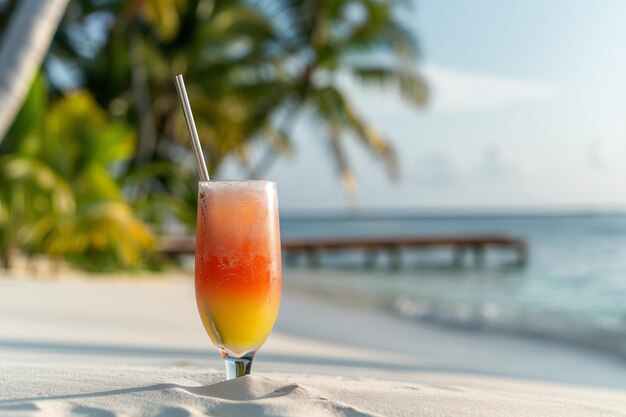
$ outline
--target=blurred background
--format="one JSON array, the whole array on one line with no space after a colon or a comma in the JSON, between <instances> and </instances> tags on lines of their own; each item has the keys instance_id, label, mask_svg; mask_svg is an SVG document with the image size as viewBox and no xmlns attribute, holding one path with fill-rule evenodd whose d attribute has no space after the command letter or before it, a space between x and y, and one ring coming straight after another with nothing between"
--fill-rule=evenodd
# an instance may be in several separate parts
<instances>
[{"instance_id":1,"label":"blurred background","mask_svg":"<svg viewBox=\"0 0 626 417\"><path fill-rule=\"evenodd\" d=\"M283 241L309 244L308 250L286 250L286 286L381 304L406 317L467 328L483 328L550 337L626 355L626 192L626 48L625 3L615 0L599 2L551 0L538 5L522 2L337 0L333 1L191 0L0 0L0 249L3 274L62 275L70 271L102 272L189 269L195 226L197 175L172 77L183 72L212 179L267 178L278 182ZM319 243L349 239L357 243L340 251L323 249ZM399 239L424 239L422 249L404 248ZM480 240L486 247L461 244L467 236ZM511 243L489 247L494 235ZM446 241L435 250L427 243L438 238ZM371 251L363 250L363 242L378 242Z\"/></svg>"}]
</instances>

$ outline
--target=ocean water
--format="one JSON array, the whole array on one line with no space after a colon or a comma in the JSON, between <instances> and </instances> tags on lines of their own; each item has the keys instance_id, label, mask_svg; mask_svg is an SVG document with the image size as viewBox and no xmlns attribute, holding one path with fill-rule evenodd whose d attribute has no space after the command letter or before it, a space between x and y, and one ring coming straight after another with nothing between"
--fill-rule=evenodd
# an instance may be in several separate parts
<instances>
[{"instance_id":1,"label":"ocean water","mask_svg":"<svg viewBox=\"0 0 626 417\"><path fill-rule=\"evenodd\" d=\"M321 268L308 269L305 263L286 264L286 271L298 271L296 275L307 280L306 284L327 292L334 292L345 297L355 294L377 297L403 316L418 320L470 329L488 329L554 339L600 349L626 357L626 215L550 215L541 216L458 216L342 218L322 217L315 218L282 216L281 223L283 239L369 236L455 235L466 234L500 233L526 239L530 253L527 264L521 267L514 264L514 253L496 249L487 250L485 266L475 265L469 253L462 267L452 265L452 250L424 251L408 251L403 254L403 268L390 270L384 253L380 254L376 268L365 269L362 252L323 255Z\"/></svg>"}]
</instances>

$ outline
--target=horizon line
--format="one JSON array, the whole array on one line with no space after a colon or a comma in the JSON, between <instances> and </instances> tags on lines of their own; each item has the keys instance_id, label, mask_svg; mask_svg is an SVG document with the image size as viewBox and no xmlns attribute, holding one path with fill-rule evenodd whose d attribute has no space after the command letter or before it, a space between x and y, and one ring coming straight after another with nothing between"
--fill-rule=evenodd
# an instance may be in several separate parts
<instances>
[{"instance_id":1,"label":"horizon line","mask_svg":"<svg viewBox=\"0 0 626 417\"><path fill-rule=\"evenodd\" d=\"M295 209L281 209L281 219L291 221L328 220L390 220L454 218L486 218L490 217L507 218L550 218L567 217L571 218L580 217L619 217L626 216L626 206L610 208L606 207L521 207L451 207L400 208L385 208L381 207L353 208Z\"/></svg>"}]
</instances>

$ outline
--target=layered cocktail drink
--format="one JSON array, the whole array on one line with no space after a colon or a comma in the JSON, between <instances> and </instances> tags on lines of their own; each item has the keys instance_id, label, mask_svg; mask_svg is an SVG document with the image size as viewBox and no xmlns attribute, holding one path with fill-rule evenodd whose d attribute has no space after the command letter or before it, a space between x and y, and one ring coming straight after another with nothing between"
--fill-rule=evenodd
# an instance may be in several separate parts
<instances>
[{"instance_id":1,"label":"layered cocktail drink","mask_svg":"<svg viewBox=\"0 0 626 417\"><path fill-rule=\"evenodd\" d=\"M227 375L229 379L249 373L253 356L271 332L278 313L281 293L281 262L279 222L276 184L268 181L205 181L199 183L199 194L197 220L195 278L196 300L202 322L213 343L217 346L226 362Z\"/></svg>"}]
</instances>

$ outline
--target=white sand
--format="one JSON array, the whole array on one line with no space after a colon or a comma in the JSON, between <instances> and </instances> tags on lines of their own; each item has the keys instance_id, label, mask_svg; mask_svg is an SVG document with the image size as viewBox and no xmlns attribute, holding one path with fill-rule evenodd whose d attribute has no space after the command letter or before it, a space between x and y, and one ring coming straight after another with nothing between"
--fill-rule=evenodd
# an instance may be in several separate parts
<instances>
[{"instance_id":1,"label":"white sand","mask_svg":"<svg viewBox=\"0 0 626 417\"><path fill-rule=\"evenodd\" d=\"M73 415L100 417L145 415L178 416L212 415L227 416L268 415L291 416L470 416L626 415L626 366L621 361L590 352L549 343L496 335L433 328L365 309L338 306L286 291L278 325L255 361L252 376L224 383L221 360L202 329L195 308L191 280L44 280L0 279L0 416Z\"/></svg>"}]
</instances>

